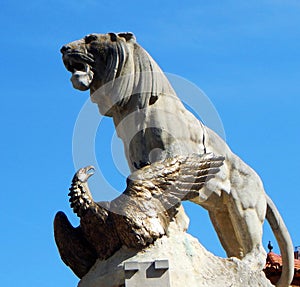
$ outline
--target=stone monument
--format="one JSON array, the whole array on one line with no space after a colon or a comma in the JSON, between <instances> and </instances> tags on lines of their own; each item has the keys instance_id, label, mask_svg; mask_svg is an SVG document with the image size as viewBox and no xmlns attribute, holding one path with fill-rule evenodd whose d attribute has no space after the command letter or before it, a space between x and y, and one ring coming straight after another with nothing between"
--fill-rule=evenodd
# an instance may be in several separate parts
<instances>
[{"instance_id":1,"label":"stone monument","mask_svg":"<svg viewBox=\"0 0 300 287\"><path fill-rule=\"evenodd\" d=\"M63 261L70 267L81 280L78 286L84 287L101 286L109 287L136 286L272 286L262 272L266 259L266 253L262 245L262 223L267 219L278 241L283 261L282 275L276 286L287 287L293 278L293 245L284 223L272 200L266 194L259 176L231 150L219 136L194 117L182 104L168 80L155 61L137 42L132 33L92 34L62 47L63 62L72 75L71 80L75 89L90 90L91 100L98 105L100 113L113 118L118 136L122 139L127 160L132 173L127 182L127 188L121 196L109 203L95 203L88 189L87 180L93 172L93 167L80 169L74 177L69 195L72 209L81 219L80 226L74 229L61 211L56 216L54 224L56 242ZM221 259L206 251L197 240L186 233L188 220L181 205L181 200L190 200L206 209L228 258Z\"/></svg>"}]
</instances>

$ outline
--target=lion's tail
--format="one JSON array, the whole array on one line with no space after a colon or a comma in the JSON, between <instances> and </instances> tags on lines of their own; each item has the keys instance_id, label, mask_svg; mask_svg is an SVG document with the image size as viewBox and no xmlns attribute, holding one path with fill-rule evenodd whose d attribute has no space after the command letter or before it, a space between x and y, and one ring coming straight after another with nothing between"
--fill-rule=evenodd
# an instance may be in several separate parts
<instances>
[{"instance_id":1,"label":"lion's tail","mask_svg":"<svg viewBox=\"0 0 300 287\"><path fill-rule=\"evenodd\" d=\"M293 279L294 271L294 259L293 244L290 236L281 216L272 200L266 195L267 199L267 212L266 217L276 238L281 253L283 266L282 269L282 273L280 278L276 285L278 287L288 287Z\"/></svg>"}]
</instances>

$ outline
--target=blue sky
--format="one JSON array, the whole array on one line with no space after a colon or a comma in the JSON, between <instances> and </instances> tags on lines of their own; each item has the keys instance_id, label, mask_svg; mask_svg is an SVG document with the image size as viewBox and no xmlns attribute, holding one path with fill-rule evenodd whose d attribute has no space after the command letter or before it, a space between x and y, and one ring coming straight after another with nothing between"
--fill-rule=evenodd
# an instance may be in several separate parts
<instances>
[{"instance_id":1,"label":"blue sky","mask_svg":"<svg viewBox=\"0 0 300 287\"><path fill-rule=\"evenodd\" d=\"M267 192L273 198L285 220L295 245L300 245L299 224L299 186L300 158L298 149L300 145L299 126L300 84L300 5L298 0L269 0L251 1L239 0L217 1L187 1L183 2L165 1L97 1L93 0L77 1L46 1L42 0L22 1L7 0L2 3L0 12L1 36L1 87L3 103L0 108L2 137L0 150L2 163L1 202L0 214L2 231L0 239L1 251L0 283L4 286L75 286L79 279L61 262L54 243L52 222L56 211L61 210L66 212L74 224L78 222L68 206L67 192L74 170L72 155L72 132L79 112L88 98L88 94L74 90L69 80L70 76L63 66L59 50L62 45L93 32L100 33L126 31L134 32L139 43L149 52L165 71L184 77L203 90L215 106L223 122L228 143L234 151L261 175ZM205 212L198 206L187 204L187 211L191 218L190 232L198 238L206 248L219 255L224 255ZM109 152L113 131L110 119L104 119L103 134L96 136L97 154L106 167L105 175L119 191L124 187L124 179L113 165ZM266 223L264 239L265 247L269 239L274 240Z\"/></svg>"}]
</instances>

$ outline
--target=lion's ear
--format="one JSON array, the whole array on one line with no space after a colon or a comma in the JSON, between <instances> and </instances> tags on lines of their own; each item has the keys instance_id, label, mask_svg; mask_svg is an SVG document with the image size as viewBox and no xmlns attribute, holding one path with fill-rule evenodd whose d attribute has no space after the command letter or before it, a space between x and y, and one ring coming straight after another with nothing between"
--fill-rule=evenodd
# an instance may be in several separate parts
<instances>
[{"instance_id":1,"label":"lion's ear","mask_svg":"<svg viewBox=\"0 0 300 287\"><path fill-rule=\"evenodd\" d=\"M130 32L125 32L127 33L118 33L118 36L123 38L127 41L129 41L136 42L136 38L134 34Z\"/></svg>"},{"instance_id":2,"label":"lion's ear","mask_svg":"<svg viewBox=\"0 0 300 287\"><path fill-rule=\"evenodd\" d=\"M113 42L116 42L117 40L117 35L114 33L112 32L107 34L110 36L110 40Z\"/></svg>"}]
</instances>

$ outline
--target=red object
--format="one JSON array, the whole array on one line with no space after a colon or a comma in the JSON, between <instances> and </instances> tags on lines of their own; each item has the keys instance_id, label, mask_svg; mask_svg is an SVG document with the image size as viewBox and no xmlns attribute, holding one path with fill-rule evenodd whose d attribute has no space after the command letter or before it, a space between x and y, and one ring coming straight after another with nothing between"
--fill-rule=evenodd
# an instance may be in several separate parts
<instances>
[{"instance_id":1,"label":"red object","mask_svg":"<svg viewBox=\"0 0 300 287\"><path fill-rule=\"evenodd\" d=\"M272 284L276 284L278 281L281 275L282 269L282 260L281 256L272 252L268 252L267 257L266 264L264 270L266 277L270 280ZM300 286L300 261L299 259L295 259L294 266L294 272L295 270L294 277L291 286ZM298 253L294 255L298 255Z\"/></svg>"}]
</instances>

